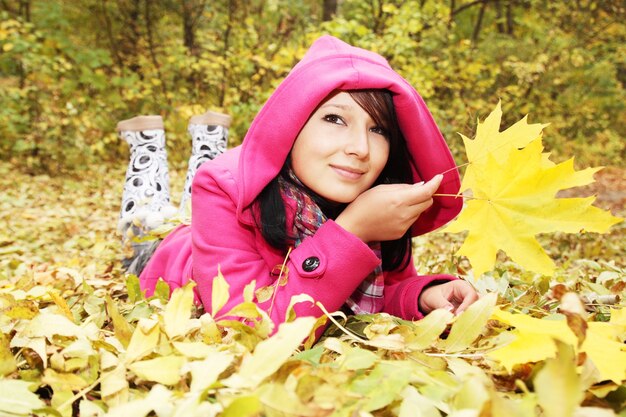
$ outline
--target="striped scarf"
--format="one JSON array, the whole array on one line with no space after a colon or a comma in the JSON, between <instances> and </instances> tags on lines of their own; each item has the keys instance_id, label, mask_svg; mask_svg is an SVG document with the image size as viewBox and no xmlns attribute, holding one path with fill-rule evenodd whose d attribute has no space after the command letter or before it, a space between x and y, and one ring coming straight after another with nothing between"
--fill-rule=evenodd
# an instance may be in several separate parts
<instances>
[{"instance_id":1,"label":"striped scarf","mask_svg":"<svg viewBox=\"0 0 626 417\"><path fill-rule=\"evenodd\" d=\"M308 236L312 236L327 218L318 205L305 190L304 186L296 176L292 169L289 169L287 175L290 179L285 179L282 175L278 176L282 199L290 199L296 202L296 213L293 225L293 233L296 247ZM346 301L346 305L356 314L368 314L380 312L383 308L384 278L380 264L365 278ZM374 242L368 245L381 260L381 246L379 242Z\"/></svg>"}]
</instances>

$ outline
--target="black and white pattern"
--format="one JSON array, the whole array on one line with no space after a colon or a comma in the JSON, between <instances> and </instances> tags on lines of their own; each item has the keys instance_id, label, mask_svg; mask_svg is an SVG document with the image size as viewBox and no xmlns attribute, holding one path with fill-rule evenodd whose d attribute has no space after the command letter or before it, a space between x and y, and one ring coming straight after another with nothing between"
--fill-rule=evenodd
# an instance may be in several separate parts
<instances>
[{"instance_id":1,"label":"black and white pattern","mask_svg":"<svg viewBox=\"0 0 626 417\"><path fill-rule=\"evenodd\" d=\"M218 125L194 124L190 123L188 127L188 131L192 139L192 154L189 161L187 174L180 205L180 211L186 212L189 199L190 199L192 182L196 172L201 165L208 160L211 160L226 151L228 136L228 128L224 126Z\"/></svg>"},{"instance_id":2,"label":"black and white pattern","mask_svg":"<svg viewBox=\"0 0 626 417\"><path fill-rule=\"evenodd\" d=\"M120 131L120 136L130 145L130 162L127 170L122 199L122 204L118 226L119 231L125 231L131 223L138 223L144 228L151 229L162 223L164 219L173 215L177 210L170 205L169 178L167 160L167 155L165 147L165 134L163 129L149 129L136 131Z\"/></svg>"}]
</instances>

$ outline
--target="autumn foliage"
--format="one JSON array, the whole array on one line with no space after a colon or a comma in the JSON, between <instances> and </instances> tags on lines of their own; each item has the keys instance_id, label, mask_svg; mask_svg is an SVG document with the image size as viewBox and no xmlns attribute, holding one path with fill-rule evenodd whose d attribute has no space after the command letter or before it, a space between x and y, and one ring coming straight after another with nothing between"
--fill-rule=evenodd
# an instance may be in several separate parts
<instances>
[{"instance_id":1,"label":"autumn foliage","mask_svg":"<svg viewBox=\"0 0 626 417\"><path fill-rule=\"evenodd\" d=\"M583 1L343 1L332 11L332 2L300 1L46 1L0 2L0 285L0 416L238 416L613 417L626 415L626 264L624 260L624 171L622 165L624 145L624 7L617 2ZM349 317L327 311L328 328L323 339L313 345L309 335L321 322L289 315L279 329L252 303L254 286L246 287L243 303L224 315L215 314L229 297L226 280L215 279L212 312L194 306L191 285L173 292L160 282L153 297L143 297L136 278L121 269L123 250L115 231L127 152L112 128L118 121L144 112L164 115L172 164L173 189L181 189L190 142L185 131L188 118L209 108L233 115L232 144L238 143L265 98L318 34L328 33L383 54L423 95L451 145L463 176L464 211L447 229L414 239L415 266L421 274L449 273L463 277L477 289L482 298L459 317L441 309L414 323L383 314ZM311 297L300 295L292 303L312 303ZM582 167L609 164L606 169ZM530 124L529 119L551 124Z\"/></svg>"}]
</instances>

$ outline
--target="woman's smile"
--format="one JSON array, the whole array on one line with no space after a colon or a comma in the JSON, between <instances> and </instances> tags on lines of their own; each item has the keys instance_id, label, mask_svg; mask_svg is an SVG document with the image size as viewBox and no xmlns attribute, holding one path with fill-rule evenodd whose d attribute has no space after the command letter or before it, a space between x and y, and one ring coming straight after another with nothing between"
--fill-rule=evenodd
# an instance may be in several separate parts
<instances>
[{"instance_id":1,"label":"woman's smile","mask_svg":"<svg viewBox=\"0 0 626 417\"><path fill-rule=\"evenodd\" d=\"M361 169L353 168L347 166L335 165L331 164L330 166L340 177L352 180L357 180L361 178L365 173L365 171Z\"/></svg>"}]
</instances>

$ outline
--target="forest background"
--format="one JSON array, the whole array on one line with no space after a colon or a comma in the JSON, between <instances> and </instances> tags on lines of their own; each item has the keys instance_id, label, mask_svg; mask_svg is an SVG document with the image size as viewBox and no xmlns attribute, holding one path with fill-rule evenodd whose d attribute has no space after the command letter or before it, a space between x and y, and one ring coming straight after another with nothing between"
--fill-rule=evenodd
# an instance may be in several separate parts
<instances>
[{"instance_id":1,"label":"forest background","mask_svg":"<svg viewBox=\"0 0 626 417\"><path fill-rule=\"evenodd\" d=\"M626 195L624 162L626 125L626 6L623 1L475 0L421 1L305 0L0 0L0 329L0 413L74 416L145 415L158 408L161 414L255 416L275 409L296 415L354 415L413 415L420 406L424 416L626 416L626 352L622 351L626 328L623 294L626 287L623 222L604 235L589 233L540 235L539 241L558 266L553 278L526 271L500 254L496 268L473 283L481 294L498 294L498 306L536 320L531 327L540 328L565 315L574 340L597 341L607 353L595 364L613 370L612 379L596 375L584 353L560 347L557 361L552 339L528 338L523 350L496 363L484 354L506 344L512 327L489 319L492 306L483 305L470 326L459 319L457 328L470 330L442 340L437 332L416 331L420 323L399 323L388 317L366 317L350 328L365 340L342 336L288 359L294 349L267 336L267 320L253 329L217 318L214 327L190 317L190 292L167 305L168 291L162 288L155 299L145 300L121 268L121 244L115 230L129 149L115 131L116 122L144 113L164 116L174 203L183 184L192 143L186 131L190 116L212 110L232 115L229 147L240 143L256 112L316 37L327 33L381 54L422 94L460 164L466 162L460 132L472 138L478 117L483 120L501 99L504 115L503 128L529 114L530 123L549 123L542 140L556 163L574 156L577 168L604 165L595 185L563 192L561 196L598 194L596 204L624 218ZM453 255L460 245L459 236L439 233L417 238L414 253L419 273L452 273L472 279L468 260ZM241 376L263 340L284 356L271 362L257 354L263 375L240 386L231 376ZM614 341L585 336L585 329L609 322L621 331ZM574 293L584 302L584 311L564 311L561 297ZM402 343L393 350L370 344L375 339ZM303 338L293 333L289 339L297 346ZM555 340L569 331L559 327ZM521 358L522 351L539 355Z\"/></svg>"},{"instance_id":2,"label":"forest background","mask_svg":"<svg viewBox=\"0 0 626 417\"><path fill-rule=\"evenodd\" d=\"M232 115L230 145L239 144L256 112L315 38L326 33L381 54L422 94L458 159L464 153L458 133L472 133L477 117L483 117L502 99L506 125L530 113L531 122L551 122L544 141L558 161L573 156L583 165L619 165L623 159L626 128L626 25L626 7L622 1L550 1L546 0L406 1L154 0L74 0L70 1L0 0L0 159L10 161L24 172L56 174L77 171L105 162L123 163L129 150L116 136L116 122L141 114L161 114L165 120L170 159L183 170L191 148L186 128L189 117L211 109Z\"/></svg>"}]
</instances>

